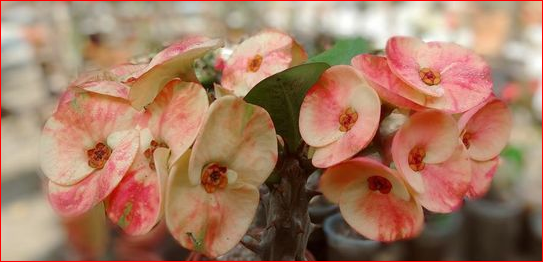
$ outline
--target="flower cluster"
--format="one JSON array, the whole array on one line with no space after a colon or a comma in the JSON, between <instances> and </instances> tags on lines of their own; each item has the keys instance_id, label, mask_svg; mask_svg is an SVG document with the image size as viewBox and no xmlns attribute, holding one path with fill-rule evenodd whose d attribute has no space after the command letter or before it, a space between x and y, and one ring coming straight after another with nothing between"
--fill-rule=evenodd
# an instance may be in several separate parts
<instances>
[{"instance_id":1,"label":"flower cluster","mask_svg":"<svg viewBox=\"0 0 543 262\"><path fill-rule=\"evenodd\" d=\"M130 235L141 235L150 231L164 215L168 226L175 238L184 246L213 257L223 254L237 244L249 227L259 202L259 187L271 173L277 161L277 136L269 114L263 108L247 103L232 94L210 102L206 91L195 76L193 62L207 53L222 46L222 41L199 37L190 37L171 45L152 58L148 64L123 64L106 70L87 73L74 80L61 97L56 110L43 129L40 149L42 170L48 181L48 197L52 206L59 214L69 217L82 215L103 201L108 218ZM230 93L242 96L259 81L305 59L305 52L288 35L273 31L264 31L242 43L225 66L223 84ZM277 41L277 45L265 45L270 40ZM275 63L279 57L284 64Z\"/></svg>"},{"instance_id":2,"label":"flower cluster","mask_svg":"<svg viewBox=\"0 0 543 262\"><path fill-rule=\"evenodd\" d=\"M79 216L103 202L108 218L130 235L141 235L150 231L163 217L171 234L184 247L214 258L232 249L246 233L254 217L260 200L259 188L273 171L278 160L278 137L270 114L263 108L242 100L261 80L307 61L307 55L301 46L289 35L273 30L265 30L240 43L227 60L219 60L222 79L210 97L196 76L193 66L195 60L222 46L222 41L200 37L189 37L166 48L145 64L124 64L106 70L87 73L72 82L61 97L56 110L43 129L41 143L41 167L47 179L49 200L55 210L63 216ZM299 133L310 149L308 155L314 167L326 169L320 181L320 190L330 201L338 203L345 220L357 231L370 239L391 241L415 236L423 227L423 207L432 212L446 213L458 209L465 197L480 198L488 189L509 135L512 120L506 104L493 96L489 67L479 56L455 44L436 42L426 43L411 37L393 37L387 43L386 56L361 54L353 58L350 65L336 65L327 69L305 95L299 114ZM403 121L390 130L384 131L387 121L398 112L403 115ZM381 157L373 158L366 155L366 147L378 148Z\"/></svg>"},{"instance_id":3,"label":"flower cluster","mask_svg":"<svg viewBox=\"0 0 543 262\"><path fill-rule=\"evenodd\" d=\"M497 167L499 154L507 142L511 127L511 115L505 103L493 97L490 69L483 59L469 50L452 43L434 42L425 43L413 37L392 37L387 43L385 56L361 54L351 59L352 66L334 66L327 70L309 91L303 102L300 114L300 131L306 143L315 149L311 160L316 167L326 168L320 182L321 191L331 202L338 203L345 220L357 231L368 238L380 241L392 241L416 236L422 230L424 217L422 207L432 212L443 213L452 212L461 206L464 197L475 198L482 196L489 188L492 177ZM393 114L381 116L381 112L391 112L390 108L397 108L393 112L404 112L403 120L393 131L387 130L386 121ZM372 143L382 154L376 159L358 153ZM380 100L386 104L382 111Z\"/></svg>"}]
</instances>

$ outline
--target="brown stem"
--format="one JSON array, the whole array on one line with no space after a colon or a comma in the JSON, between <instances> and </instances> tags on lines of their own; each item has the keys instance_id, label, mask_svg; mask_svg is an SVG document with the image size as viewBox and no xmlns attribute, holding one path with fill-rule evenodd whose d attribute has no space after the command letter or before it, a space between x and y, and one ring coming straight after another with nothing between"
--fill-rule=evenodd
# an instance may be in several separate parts
<instances>
[{"instance_id":1,"label":"brown stem","mask_svg":"<svg viewBox=\"0 0 543 262\"><path fill-rule=\"evenodd\" d=\"M268 208L267 213L267 225L261 243L262 251L261 255L263 260L305 260L305 252L310 231L310 221L308 213L308 204L310 199L305 188L307 178L311 171L303 168L297 158L287 156L279 170L281 177L280 182L274 186L270 187Z\"/></svg>"}]
</instances>

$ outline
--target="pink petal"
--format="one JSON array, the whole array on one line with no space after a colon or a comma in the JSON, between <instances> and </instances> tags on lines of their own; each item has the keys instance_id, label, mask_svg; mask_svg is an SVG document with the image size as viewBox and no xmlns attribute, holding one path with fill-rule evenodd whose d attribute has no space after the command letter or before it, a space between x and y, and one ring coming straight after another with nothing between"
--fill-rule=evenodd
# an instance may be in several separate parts
<instances>
[{"instance_id":1,"label":"pink petal","mask_svg":"<svg viewBox=\"0 0 543 262\"><path fill-rule=\"evenodd\" d=\"M472 177L468 192L466 194L468 198L475 199L480 198L486 194L490 188L492 180L497 169L499 162L499 156L487 161L480 161L472 160L471 163Z\"/></svg>"},{"instance_id":2,"label":"pink petal","mask_svg":"<svg viewBox=\"0 0 543 262\"><path fill-rule=\"evenodd\" d=\"M425 43L414 37L391 37L387 43L386 52L390 69L401 79L414 88L430 96L439 97L444 97L446 102L441 103L446 108L438 108L453 113L463 112L484 101L492 93L492 84L489 65L481 57L469 50L453 43L435 42ZM420 68L429 68L441 73L441 82L437 85L429 86L420 79L419 72Z\"/></svg>"},{"instance_id":3,"label":"pink petal","mask_svg":"<svg viewBox=\"0 0 543 262\"><path fill-rule=\"evenodd\" d=\"M321 191L327 199L335 203L339 202L342 193L349 184L356 182L365 183L368 177L374 174L383 174L387 179L394 172L382 164L372 159L364 157L357 157L352 159L344 161L325 170L320 180L319 187ZM400 179L395 178L393 174L389 180L392 184L392 192L401 198L408 199L410 198L409 193Z\"/></svg>"},{"instance_id":4,"label":"pink petal","mask_svg":"<svg viewBox=\"0 0 543 262\"><path fill-rule=\"evenodd\" d=\"M50 181L48 191L49 200L54 209L63 216L75 216L80 215L89 210L109 195L118 184L126 173L131 165L138 151L138 144L139 137L138 132L134 130L127 133L127 134L113 150L109 159L103 168L95 171L78 183L70 186L63 186Z\"/></svg>"},{"instance_id":5,"label":"pink petal","mask_svg":"<svg viewBox=\"0 0 543 262\"><path fill-rule=\"evenodd\" d=\"M108 216L114 223L118 225L129 235L140 235L148 233L159 221L161 214L161 207L164 196L165 182L159 173L163 173L167 172L167 161L169 154L169 150L162 148L155 149L155 161L156 171L149 168L149 162L144 156L141 149L130 169L123 179L107 199L106 203ZM163 174L164 178L167 175Z\"/></svg>"},{"instance_id":6,"label":"pink petal","mask_svg":"<svg viewBox=\"0 0 543 262\"><path fill-rule=\"evenodd\" d=\"M419 234L423 226L423 215L422 208L411 195L405 185L393 171L380 163L367 158L355 158L341 163L326 170L321 179L321 189L326 197L335 201L339 200L340 210L347 223L359 233L370 239L387 242L414 237ZM390 182L392 187L390 193L382 193L378 190L374 191L370 190L368 179L373 176L378 176L384 178Z\"/></svg>"},{"instance_id":7,"label":"pink petal","mask_svg":"<svg viewBox=\"0 0 543 262\"><path fill-rule=\"evenodd\" d=\"M325 71L317 83L307 93L300 110L300 132L304 141L313 147L317 147L312 162L317 167L327 167L340 162L354 155L366 146L374 136L378 126L380 114L380 101L378 95L352 67L343 65L332 67ZM349 131L341 132L339 118L348 107L355 110L358 115L358 119Z\"/></svg>"},{"instance_id":8,"label":"pink petal","mask_svg":"<svg viewBox=\"0 0 543 262\"><path fill-rule=\"evenodd\" d=\"M179 77L185 81L198 82L192 67L194 60L201 57L210 51L220 47L224 44L219 40L210 40L206 38L189 38L188 40L177 43L167 48L155 56L143 73L136 75L135 79L131 82L131 86L129 98L133 106L137 109L141 109L151 103L160 92L165 85L173 79Z\"/></svg>"},{"instance_id":9,"label":"pink petal","mask_svg":"<svg viewBox=\"0 0 543 262\"><path fill-rule=\"evenodd\" d=\"M166 197L165 215L168 228L176 240L180 242L183 247L202 253L210 257L216 257L225 253L234 247L246 233L255 214L259 199L259 193L256 187L246 184L237 184L209 194L199 185L194 186L190 183L188 175L188 153L180 158L180 163L177 172L172 172L169 181L169 185Z\"/></svg>"},{"instance_id":10,"label":"pink petal","mask_svg":"<svg viewBox=\"0 0 543 262\"><path fill-rule=\"evenodd\" d=\"M460 119L458 124L462 134L467 133L471 134L469 141L468 153L472 159L479 161L485 161L496 157L501 152L508 142L512 126L512 115L507 106L504 102L498 99L491 99L491 100L465 113Z\"/></svg>"},{"instance_id":11,"label":"pink petal","mask_svg":"<svg viewBox=\"0 0 543 262\"><path fill-rule=\"evenodd\" d=\"M360 72L362 73L372 88L374 88L381 98L387 102L396 106L416 110L422 110L426 100L425 95L407 85L400 79L394 75L388 66L386 58L368 54L362 54L355 57L351 60L351 64Z\"/></svg>"},{"instance_id":12,"label":"pink petal","mask_svg":"<svg viewBox=\"0 0 543 262\"><path fill-rule=\"evenodd\" d=\"M172 151L172 156L170 160L170 164L174 162L191 146L195 139L199 129L203 122L205 114L209 105L207 94L203 87L196 83L182 82L178 79L170 81L166 86L151 104L146 108L151 116L149 121L149 125L154 137L159 139L166 143Z\"/></svg>"},{"instance_id":13,"label":"pink petal","mask_svg":"<svg viewBox=\"0 0 543 262\"><path fill-rule=\"evenodd\" d=\"M398 131L394 137L391 150L393 159L397 168L410 185L418 192L423 192L424 188L423 181L420 173L413 170L409 165L408 160L409 154L412 149L417 147L422 148L427 152L423 162L427 164L436 164L441 163L449 159L456 149L458 144L458 130L453 127L457 125L453 117L439 110L427 110L413 114L410 118Z\"/></svg>"},{"instance_id":14,"label":"pink petal","mask_svg":"<svg viewBox=\"0 0 543 262\"><path fill-rule=\"evenodd\" d=\"M212 103L208 111L205 122L201 129L193 147L189 171L190 178L193 184L200 184L202 168L211 163L219 163L234 171L238 174L238 180L255 186L261 185L271 173L277 161L277 140L273 123L268 113L261 107L247 103L240 98L232 96L225 96Z\"/></svg>"},{"instance_id":15,"label":"pink petal","mask_svg":"<svg viewBox=\"0 0 543 262\"><path fill-rule=\"evenodd\" d=\"M244 96L259 82L265 78L293 66L300 64L307 59L307 55L303 49L293 38L286 34L275 30L265 30L242 42L234 51L228 60L223 71L221 84L225 89L232 90L236 96ZM257 71L253 72L248 69L248 64L258 55L262 57L261 63Z\"/></svg>"},{"instance_id":16,"label":"pink petal","mask_svg":"<svg viewBox=\"0 0 543 262\"><path fill-rule=\"evenodd\" d=\"M471 180L471 170L469 157L463 145L459 144L455 152L451 157L444 162L437 164L427 164L424 169L420 172L424 185L424 193L419 194L418 198L422 206L433 212L446 213L452 212L460 207L463 201L463 198L467 191Z\"/></svg>"},{"instance_id":17,"label":"pink petal","mask_svg":"<svg viewBox=\"0 0 543 262\"><path fill-rule=\"evenodd\" d=\"M55 183L62 185L72 185L82 180L94 170L88 166L87 150L92 148L99 142L105 143L108 137L114 132L132 129L138 114L127 102L120 99L92 93L67 91L68 95L63 98L56 112L46 123L41 136L40 152L41 168L45 175Z\"/></svg>"},{"instance_id":18,"label":"pink petal","mask_svg":"<svg viewBox=\"0 0 543 262\"><path fill-rule=\"evenodd\" d=\"M128 99L130 87L123 82L128 79L136 72L143 69L146 66L143 64L122 64L114 67L108 70L97 70L84 74L69 85L72 87L76 87L81 88L87 91L120 98Z\"/></svg>"}]
</instances>

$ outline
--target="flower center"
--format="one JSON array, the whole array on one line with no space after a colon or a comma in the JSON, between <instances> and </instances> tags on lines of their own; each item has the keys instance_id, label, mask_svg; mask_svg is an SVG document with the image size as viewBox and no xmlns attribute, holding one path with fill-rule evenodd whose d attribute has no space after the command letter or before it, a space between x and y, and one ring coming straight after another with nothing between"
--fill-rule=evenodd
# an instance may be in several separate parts
<instances>
[{"instance_id":1,"label":"flower center","mask_svg":"<svg viewBox=\"0 0 543 262\"><path fill-rule=\"evenodd\" d=\"M201 183L207 193L212 193L219 189L223 189L227 186L228 182L227 172L228 168L220 165L216 163L208 164L204 169L201 176Z\"/></svg>"},{"instance_id":2,"label":"flower center","mask_svg":"<svg viewBox=\"0 0 543 262\"><path fill-rule=\"evenodd\" d=\"M410 168L414 171L420 171L424 169L425 165L423 161L426 155L426 153L424 149L420 147L415 147L409 152L408 161Z\"/></svg>"},{"instance_id":3,"label":"flower center","mask_svg":"<svg viewBox=\"0 0 543 262\"><path fill-rule=\"evenodd\" d=\"M429 68L421 68L419 71L419 75L422 81L426 84L430 86L439 84L441 82L441 78L440 73Z\"/></svg>"},{"instance_id":4,"label":"flower center","mask_svg":"<svg viewBox=\"0 0 543 262\"><path fill-rule=\"evenodd\" d=\"M112 152L111 148L109 147L105 144L101 142L100 142L96 144L94 148L87 150L88 161L88 165L93 168L98 169L102 169L109 158Z\"/></svg>"},{"instance_id":5,"label":"flower center","mask_svg":"<svg viewBox=\"0 0 543 262\"><path fill-rule=\"evenodd\" d=\"M150 147L144 151L144 156L148 159L149 163L149 167L153 170L156 170L156 168L153 155L155 150L160 147L167 148L169 147L165 144L166 143L160 142L160 143L154 140L153 139L150 143Z\"/></svg>"},{"instance_id":6,"label":"flower center","mask_svg":"<svg viewBox=\"0 0 543 262\"><path fill-rule=\"evenodd\" d=\"M347 132L348 131L353 127L356 122L358 118L358 114L357 113L353 108L349 107L340 115L339 120L340 125L339 130L343 132Z\"/></svg>"},{"instance_id":7,"label":"flower center","mask_svg":"<svg viewBox=\"0 0 543 262\"><path fill-rule=\"evenodd\" d=\"M392 189L392 185L389 180L381 176L372 176L367 179L369 189L373 191L379 191L383 194L388 194L391 190Z\"/></svg>"},{"instance_id":8,"label":"flower center","mask_svg":"<svg viewBox=\"0 0 543 262\"><path fill-rule=\"evenodd\" d=\"M469 149L470 145L470 141L472 137L472 134L468 132L465 132L462 137L462 141L466 148L467 149Z\"/></svg>"},{"instance_id":9,"label":"flower center","mask_svg":"<svg viewBox=\"0 0 543 262\"><path fill-rule=\"evenodd\" d=\"M251 72L257 72L259 69L261 65L263 58L262 56L257 54L250 60L249 61L248 65L247 70Z\"/></svg>"}]
</instances>

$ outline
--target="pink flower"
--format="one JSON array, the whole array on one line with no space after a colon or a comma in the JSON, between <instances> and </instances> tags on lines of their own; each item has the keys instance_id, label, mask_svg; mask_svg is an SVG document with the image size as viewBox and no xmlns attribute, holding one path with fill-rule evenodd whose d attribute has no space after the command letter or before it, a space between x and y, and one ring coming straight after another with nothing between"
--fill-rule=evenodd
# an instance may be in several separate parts
<instances>
[{"instance_id":1,"label":"pink flower","mask_svg":"<svg viewBox=\"0 0 543 262\"><path fill-rule=\"evenodd\" d=\"M89 72L83 74L70 84L69 88L80 88L90 92L92 92L120 98L127 99L130 91L130 86L126 85L126 81L133 77L132 75L144 69L147 65L143 64L121 64L113 67L107 70L96 70Z\"/></svg>"},{"instance_id":2,"label":"pink flower","mask_svg":"<svg viewBox=\"0 0 543 262\"><path fill-rule=\"evenodd\" d=\"M225 96L212 103L206 117L205 123L199 133L191 153L185 154L173 168L170 176L166 195L165 216L168 228L174 237L186 248L200 252L208 256L213 257L223 254L235 246L245 234L255 214L259 200L258 188L272 172L278 158L276 134L273 123L268 113L262 108L249 104L234 96Z\"/></svg>"},{"instance_id":3,"label":"pink flower","mask_svg":"<svg viewBox=\"0 0 543 262\"><path fill-rule=\"evenodd\" d=\"M417 197L425 208L431 211L444 213L453 211L461 205L463 197L467 192L471 177L471 173L468 154L458 139L459 134L456 122L453 117L441 111L435 110L427 110L414 114L397 132L394 138L391 149L394 162L400 173L411 187L418 193Z\"/></svg>"},{"instance_id":4,"label":"pink flower","mask_svg":"<svg viewBox=\"0 0 543 262\"><path fill-rule=\"evenodd\" d=\"M490 68L482 58L469 50L453 43L437 42L430 42L426 43L416 38L410 37L393 37L388 40L386 47L387 62L391 71L407 85L421 94L423 99L414 99L410 96L405 96L400 93L396 93L420 105L446 111L450 113L457 113L466 111L479 104L489 97L492 91L492 84L490 72ZM390 90L400 90L411 94L413 90L409 90L404 87L389 87Z\"/></svg>"},{"instance_id":5,"label":"pink flower","mask_svg":"<svg viewBox=\"0 0 543 262\"><path fill-rule=\"evenodd\" d=\"M135 74L128 81L130 88L129 98L133 106L137 109L141 109L151 103L165 85L174 78L179 78L184 81L189 82L198 82L193 69L193 64L194 60L201 57L210 51L223 46L223 41L216 39L210 39L206 37L196 36L183 39L182 41L172 44L154 56L146 68Z\"/></svg>"},{"instance_id":6,"label":"pink flower","mask_svg":"<svg viewBox=\"0 0 543 262\"><path fill-rule=\"evenodd\" d=\"M423 105L430 105L425 102L425 96L421 93L405 84L403 81L393 74L388 65L387 58L374 55L366 54L362 54L354 57L351 61L352 66L358 70L365 78L370 86L376 91L383 100L393 105L398 107L411 109L419 111L425 108Z\"/></svg>"},{"instance_id":7,"label":"pink flower","mask_svg":"<svg viewBox=\"0 0 543 262\"><path fill-rule=\"evenodd\" d=\"M224 67L221 84L225 89L230 90L237 96L243 97L259 82L265 78L291 67L300 64L307 59L307 55L303 49L293 38L286 34L275 30L265 30L242 42L234 51Z\"/></svg>"},{"instance_id":8,"label":"pink flower","mask_svg":"<svg viewBox=\"0 0 543 262\"><path fill-rule=\"evenodd\" d=\"M327 169L321 178L320 188L326 198L334 203L338 203L342 214L346 222L359 233L368 238L373 240L387 242L414 237L420 233L423 227L423 212L421 206L397 173L393 170L372 159L357 157L338 164Z\"/></svg>"},{"instance_id":9,"label":"pink flower","mask_svg":"<svg viewBox=\"0 0 543 262\"><path fill-rule=\"evenodd\" d=\"M471 163L472 177L467 196L471 198L478 198L484 195L488 190L499 161L498 157L500 153L506 145L511 132L512 122L512 116L505 103L497 98L490 98L489 100L463 114L458 122L458 127L460 131L460 137L467 151Z\"/></svg>"},{"instance_id":10,"label":"pink flower","mask_svg":"<svg viewBox=\"0 0 543 262\"><path fill-rule=\"evenodd\" d=\"M140 140L140 149L131 167L120 183L106 200L106 210L110 219L117 224L127 233L131 235L140 235L148 232L161 218L168 172L173 165L192 144L202 123L209 103L206 92L202 86L195 83L183 82L178 79L174 79L168 83L151 104L147 106L145 112L149 122L141 124L146 128L141 129Z\"/></svg>"},{"instance_id":11,"label":"pink flower","mask_svg":"<svg viewBox=\"0 0 543 262\"><path fill-rule=\"evenodd\" d=\"M54 209L61 214L67 216L75 216L84 213L103 200L118 184L131 165L137 153L139 142L139 133L134 130L134 120L138 117L139 113L133 109L127 101L117 98L70 88L63 96L57 110L46 123L42 133L40 149L41 169L49 180L48 192L50 201Z\"/></svg>"},{"instance_id":12,"label":"pink flower","mask_svg":"<svg viewBox=\"0 0 543 262\"><path fill-rule=\"evenodd\" d=\"M317 83L307 93L300 110L299 125L301 136L308 145L316 148L312 160L314 166L323 168L331 166L351 157L368 145L374 136L379 124L381 105L378 95L352 67L343 65L331 67L323 73Z\"/></svg>"},{"instance_id":13,"label":"pink flower","mask_svg":"<svg viewBox=\"0 0 543 262\"><path fill-rule=\"evenodd\" d=\"M223 45L222 41L199 36L195 36L186 38L169 46L157 54L147 65L143 64L135 65L128 64L115 67L107 71L97 71L86 74L78 78L71 86L80 88L97 93L128 99L134 108L140 110L152 102L166 84L175 78L180 78L184 81L189 82L198 82L192 66L195 59L200 58L208 52Z\"/></svg>"}]
</instances>

